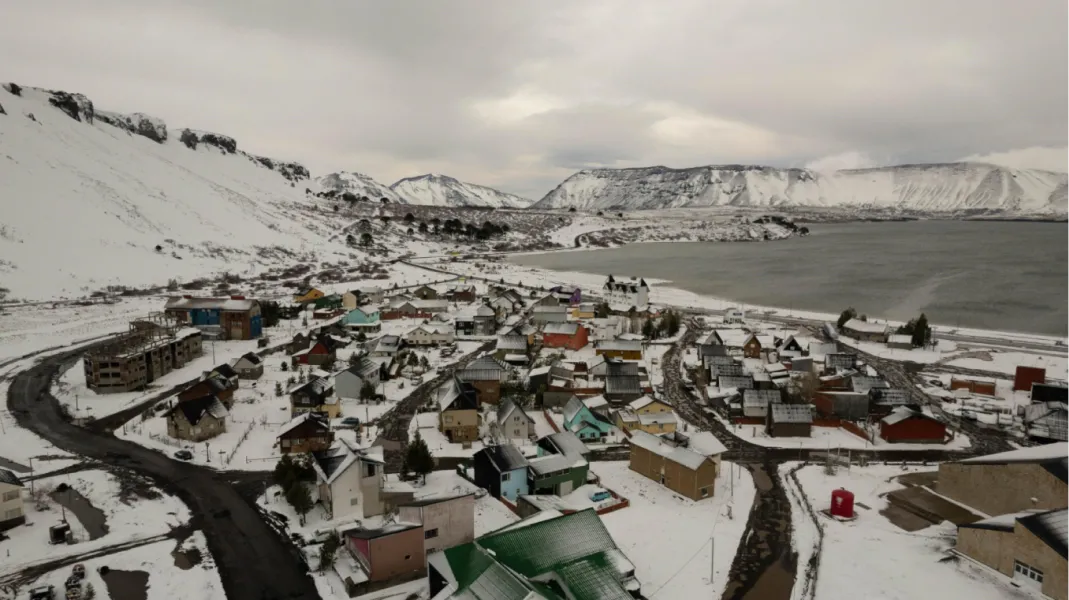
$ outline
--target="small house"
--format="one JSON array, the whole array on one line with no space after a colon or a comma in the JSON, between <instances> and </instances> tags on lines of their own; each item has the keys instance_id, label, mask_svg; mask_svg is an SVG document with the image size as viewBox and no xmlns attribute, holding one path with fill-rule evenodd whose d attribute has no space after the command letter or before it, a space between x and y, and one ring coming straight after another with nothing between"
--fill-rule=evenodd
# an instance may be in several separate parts
<instances>
[{"instance_id":1,"label":"small house","mask_svg":"<svg viewBox=\"0 0 1069 600\"><path fill-rule=\"evenodd\" d=\"M4 531L25 523L25 519L22 495L23 482L11 471L0 467L0 532Z\"/></svg>"},{"instance_id":2,"label":"small house","mask_svg":"<svg viewBox=\"0 0 1069 600\"><path fill-rule=\"evenodd\" d=\"M437 390L437 401L440 413L439 418L439 429L450 442L457 443L469 442L479 438L479 406L478 393L473 384L461 381L458 377L453 376Z\"/></svg>"},{"instance_id":3,"label":"small house","mask_svg":"<svg viewBox=\"0 0 1069 600\"><path fill-rule=\"evenodd\" d=\"M334 395L334 387L329 377L318 377L292 388L289 392L291 403L291 418L309 412L323 415L331 419L337 418L340 413L340 406L337 399Z\"/></svg>"},{"instance_id":4,"label":"small house","mask_svg":"<svg viewBox=\"0 0 1069 600\"><path fill-rule=\"evenodd\" d=\"M593 412L576 396L572 396L565 406L562 412L564 429L574 434L582 440L597 442L608 436L612 429L612 424L603 416Z\"/></svg>"},{"instance_id":5,"label":"small house","mask_svg":"<svg viewBox=\"0 0 1069 600\"><path fill-rule=\"evenodd\" d=\"M302 304L306 304L311 303L325 296L324 292L316 288L305 288L300 290L294 295L293 300L295 303Z\"/></svg>"},{"instance_id":6,"label":"small house","mask_svg":"<svg viewBox=\"0 0 1069 600\"><path fill-rule=\"evenodd\" d=\"M536 324L555 323L566 323L568 319L568 307L557 305L548 306L536 305L532 310L531 321Z\"/></svg>"},{"instance_id":7,"label":"small house","mask_svg":"<svg viewBox=\"0 0 1069 600\"><path fill-rule=\"evenodd\" d=\"M496 424L498 433L508 440L529 440L535 438L535 424L532 418L525 412L521 406L509 398L504 398L498 406Z\"/></svg>"},{"instance_id":8,"label":"small house","mask_svg":"<svg viewBox=\"0 0 1069 600\"><path fill-rule=\"evenodd\" d=\"M407 332L401 337L405 344L416 346L436 346L454 343L455 337L452 327L445 325L422 324Z\"/></svg>"},{"instance_id":9,"label":"small house","mask_svg":"<svg viewBox=\"0 0 1069 600\"><path fill-rule=\"evenodd\" d=\"M229 408L233 403L233 398L236 387L228 379L221 375L208 372L200 379L179 392L177 396L179 403L203 397L208 395L212 395Z\"/></svg>"},{"instance_id":10,"label":"small house","mask_svg":"<svg viewBox=\"0 0 1069 600\"><path fill-rule=\"evenodd\" d=\"M348 291L342 294L342 307L349 309L354 309L363 304L380 304L384 299L384 291L379 287L371 286L367 286Z\"/></svg>"},{"instance_id":11,"label":"small house","mask_svg":"<svg viewBox=\"0 0 1069 600\"><path fill-rule=\"evenodd\" d=\"M896 349L911 350L913 349L912 336L903 334L892 334L887 336L887 342L886 344L888 348Z\"/></svg>"},{"instance_id":12,"label":"small house","mask_svg":"<svg viewBox=\"0 0 1069 600\"><path fill-rule=\"evenodd\" d=\"M1066 535L1068 519L1066 507L1053 510L1028 510L995 516L958 526L955 552L968 557L995 570L1012 579L1014 585L1050 598L1066 600L1068 572Z\"/></svg>"},{"instance_id":13,"label":"small house","mask_svg":"<svg viewBox=\"0 0 1069 600\"><path fill-rule=\"evenodd\" d=\"M765 425L765 433L771 437L810 437L811 433L813 417L812 407L807 404L795 404L769 403L767 411Z\"/></svg>"},{"instance_id":14,"label":"small house","mask_svg":"<svg viewBox=\"0 0 1069 600\"><path fill-rule=\"evenodd\" d=\"M611 339L607 340L600 340L595 343L595 355L622 360L641 360L643 356L643 349L642 342L637 340L630 340Z\"/></svg>"},{"instance_id":15,"label":"small house","mask_svg":"<svg viewBox=\"0 0 1069 600\"><path fill-rule=\"evenodd\" d=\"M847 321L843 326L843 332L848 336L856 339L860 341L865 341L883 343L887 341L887 325L875 323L854 318Z\"/></svg>"},{"instance_id":16,"label":"small house","mask_svg":"<svg viewBox=\"0 0 1069 600\"><path fill-rule=\"evenodd\" d=\"M572 309L572 317L578 319L592 319L596 317L596 305L591 302L584 302L574 306Z\"/></svg>"},{"instance_id":17,"label":"small house","mask_svg":"<svg viewBox=\"0 0 1069 600\"><path fill-rule=\"evenodd\" d=\"M781 356L801 356L807 352L798 341L794 335L790 335L777 346L776 350Z\"/></svg>"},{"instance_id":18,"label":"small house","mask_svg":"<svg viewBox=\"0 0 1069 600\"><path fill-rule=\"evenodd\" d=\"M686 497L696 501L713 496L715 492L715 483L720 471L721 456L727 449L714 438L710 441L694 448L685 448L677 446L657 436L641 431L635 431L630 438L630 454L629 463L630 469Z\"/></svg>"},{"instance_id":19,"label":"small house","mask_svg":"<svg viewBox=\"0 0 1069 600\"><path fill-rule=\"evenodd\" d=\"M252 352L250 352L243 355L234 361L233 368L236 371L239 378L252 380L259 379L263 374L264 366L262 357Z\"/></svg>"},{"instance_id":20,"label":"small house","mask_svg":"<svg viewBox=\"0 0 1069 600\"><path fill-rule=\"evenodd\" d=\"M378 310L369 308L363 308L353 307L340 321L345 327L354 332L362 332L366 334L375 333L379 332L381 328L380 314Z\"/></svg>"},{"instance_id":21,"label":"small house","mask_svg":"<svg viewBox=\"0 0 1069 600\"><path fill-rule=\"evenodd\" d=\"M765 335L750 334L745 339L742 346L744 356L747 358L761 358L767 355L769 351L775 349L774 340L771 336Z\"/></svg>"},{"instance_id":22,"label":"small house","mask_svg":"<svg viewBox=\"0 0 1069 600\"><path fill-rule=\"evenodd\" d=\"M766 390L742 389L743 399L743 416L746 417L764 420L768 413L768 408L770 404L782 403L782 393L778 390Z\"/></svg>"},{"instance_id":23,"label":"small house","mask_svg":"<svg viewBox=\"0 0 1069 600\"><path fill-rule=\"evenodd\" d=\"M547 322L543 329L543 346L547 348L564 348L572 350L579 350L588 344L588 332L586 328L581 325L576 323L558 322Z\"/></svg>"},{"instance_id":24,"label":"small house","mask_svg":"<svg viewBox=\"0 0 1069 600\"><path fill-rule=\"evenodd\" d=\"M545 454L528 460L528 486L531 494L554 494L560 496L566 495L586 483L589 467L588 462L580 456L568 454Z\"/></svg>"},{"instance_id":25,"label":"small house","mask_svg":"<svg viewBox=\"0 0 1069 600\"><path fill-rule=\"evenodd\" d=\"M526 336L518 335L504 335L498 336L494 352L494 357L509 363L519 361L526 365L529 345ZM522 356L522 362L518 359Z\"/></svg>"},{"instance_id":26,"label":"small house","mask_svg":"<svg viewBox=\"0 0 1069 600\"><path fill-rule=\"evenodd\" d=\"M457 335L480 336L489 336L494 334L497 328L497 314L493 308L484 304L467 307L458 313L455 319L455 331Z\"/></svg>"},{"instance_id":27,"label":"small house","mask_svg":"<svg viewBox=\"0 0 1069 600\"><path fill-rule=\"evenodd\" d=\"M424 529L419 523L390 522L376 528L365 528L359 525L344 529L341 536L346 550L354 557L364 572L369 583L386 582L401 579L415 578L426 569L426 555L424 551ZM365 587L350 580L345 582L351 597L375 588Z\"/></svg>"},{"instance_id":28,"label":"small house","mask_svg":"<svg viewBox=\"0 0 1069 600\"><path fill-rule=\"evenodd\" d=\"M295 334L289 343L284 347L287 354L292 355L308 348L311 343L311 336L308 334L298 332L300 333Z\"/></svg>"},{"instance_id":29,"label":"small house","mask_svg":"<svg viewBox=\"0 0 1069 600\"><path fill-rule=\"evenodd\" d=\"M338 398L359 399L366 383L375 388L381 383L381 372L380 365L367 357L362 357L357 363L338 373L334 377L334 384Z\"/></svg>"},{"instance_id":30,"label":"small house","mask_svg":"<svg viewBox=\"0 0 1069 600\"><path fill-rule=\"evenodd\" d=\"M422 300L435 300L439 298L438 291L431 287L423 284L408 293L413 297Z\"/></svg>"},{"instance_id":31,"label":"small house","mask_svg":"<svg viewBox=\"0 0 1069 600\"><path fill-rule=\"evenodd\" d=\"M276 437L282 454L315 452L327 450L331 445L334 439L334 434L331 430L328 422L322 417L314 413L306 412L296 417L281 427Z\"/></svg>"},{"instance_id":32,"label":"small house","mask_svg":"<svg viewBox=\"0 0 1069 600\"><path fill-rule=\"evenodd\" d=\"M945 442L947 434L946 424L920 411L903 406L899 406L893 409L891 413L880 420L880 437L890 443L917 443L940 444Z\"/></svg>"},{"instance_id":33,"label":"small house","mask_svg":"<svg viewBox=\"0 0 1069 600\"><path fill-rule=\"evenodd\" d=\"M393 357L399 352L402 341L401 337L394 335L384 335L370 344L369 356L374 357Z\"/></svg>"},{"instance_id":34,"label":"small house","mask_svg":"<svg viewBox=\"0 0 1069 600\"><path fill-rule=\"evenodd\" d=\"M173 438L195 442L200 442L213 438L226 431L226 419L228 411L215 395L209 394L201 397L179 402L164 414L167 425L168 435Z\"/></svg>"},{"instance_id":35,"label":"small house","mask_svg":"<svg viewBox=\"0 0 1069 600\"><path fill-rule=\"evenodd\" d=\"M507 364L490 355L484 355L469 364L459 371L458 375L461 380L471 385L476 389L478 402L482 404L497 404L501 397L501 384L509 380L511 371Z\"/></svg>"},{"instance_id":36,"label":"small house","mask_svg":"<svg viewBox=\"0 0 1069 600\"><path fill-rule=\"evenodd\" d=\"M456 303L469 303L474 302L478 297L475 285L470 283L452 283L447 286L445 294L445 298L451 302Z\"/></svg>"},{"instance_id":37,"label":"small house","mask_svg":"<svg viewBox=\"0 0 1069 600\"><path fill-rule=\"evenodd\" d=\"M487 490L490 495L496 498L505 498L513 502L517 501L518 497L528 493L528 461L516 447L510 444L502 444L484 447L473 455L474 480L477 485Z\"/></svg>"},{"instance_id":38,"label":"small house","mask_svg":"<svg viewBox=\"0 0 1069 600\"><path fill-rule=\"evenodd\" d=\"M475 493L464 493L443 496L437 495L415 500L401 505L398 509L398 519L403 522L416 522L422 524L424 537L424 549L427 554L469 543L474 540L475 522Z\"/></svg>"},{"instance_id":39,"label":"small house","mask_svg":"<svg viewBox=\"0 0 1069 600\"><path fill-rule=\"evenodd\" d=\"M314 452L312 466L316 476L319 502L327 513L328 519L332 520L350 516L365 518L383 514L385 510L382 495L385 478L385 465L381 446L364 450L352 447L344 440L339 440L326 450Z\"/></svg>"},{"instance_id":40,"label":"small house","mask_svg":"<svg viewBox=\"0 0 1069 600\"><path fill-rule=\"evenodd\" d=\"M336 360L336 351L339 345L337 341L332 337L327 335L320 335L310 347L294 354L291 359L293 365L313 365L317 366L326 364Z\"/></svg>"}]
</instances>

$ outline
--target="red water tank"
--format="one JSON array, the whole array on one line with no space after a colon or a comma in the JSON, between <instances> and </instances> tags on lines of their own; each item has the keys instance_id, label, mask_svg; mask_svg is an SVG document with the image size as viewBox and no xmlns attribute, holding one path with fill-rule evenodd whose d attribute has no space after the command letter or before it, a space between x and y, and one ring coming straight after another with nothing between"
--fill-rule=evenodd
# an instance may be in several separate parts
<instances>
[{"instance_id":1,"label":"red water tank","mask_svg":"<svg viewBox=\"0 0 1069 600\"><path fill-rule=\"evenodd\" d=\"M830 514L835 517L850 518L854 518L854 512L853 508L854 502L854 494L842 488L837 490L833 490L831 494L831 499Z\"/></svg>"}]
</instances>

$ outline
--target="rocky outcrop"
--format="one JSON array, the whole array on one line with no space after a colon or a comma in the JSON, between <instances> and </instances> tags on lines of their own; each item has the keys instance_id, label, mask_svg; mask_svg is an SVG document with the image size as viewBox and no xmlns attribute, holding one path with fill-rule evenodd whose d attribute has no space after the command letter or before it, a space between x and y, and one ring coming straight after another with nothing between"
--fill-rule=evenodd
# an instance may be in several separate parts
<instances>
[{"instance_id":1,"label":"rocky outcrop","mask_svg":"<svg viewBox=\"0 0 1069 600\"><path fill-rule=\"evenodd\" d=\"M233 138L220 134L209 132L197 131L186 128L182 130L179 138L181 142L191 149L196 149L200 143L206 144L217 148L228 154L233 154L237 152L237 143Z\"/></svg>"},{"instance_id":2,"label":"rocky outcrop","mask_svg":"<svg viewBox=\"0 0 1069 600\"><path fill-rule=\"evenodd\" d=\"M88 123L93 123L95 116L93 104L87 97L81 94L59 91L45 90L50 94L49 103L62 111L72 118L78 121L84 121Z\"/></svg>"},{"instance_id":3,"label":"rocky outcrop","mask_svg":"<svg viewBox=\"0 0 1069 600\"><path fill-rule=\"evenodd\" d=\"M18 84L11 82L2 85L3 89L16 96L21 96L22 88Z\"/></svg>"},{"instance_id":4,"label":"rocky outcrop","mask_svg":"<svg viewBox=\"0 0 1069 600\"><path fill-rule=\"evenodd\" d=\"M0 115L5 115L7 114L5 110L2 105L1 103L0 106Z\"/></svg>"},{"instance_id":5,"label":"rocky outcrop","mask_svg":"<svg viewBox=\"0 0 1069 600\"><path fill-rule=\"evenodd\" d=\"M241 152L251 160L271 170L278 172L286 179L292 182L296 182L310 179L310 173L308 169L301 164L296 162L288 162L280 161L266 157Z\"/></svg>"},{"instance_id":6,"label":"rocky outcrop","mask_svg":"<svg viewBox=\"0 0 1069 600\"><path fill-rule=\"evenodd\" d=\"M129 132L133 134L140 135L158 143L166 142L168 136L166 124L160 119L141 113L123 114L104 111L96 111L96 118L100 121Z\"/></svg>"}]
</instances>

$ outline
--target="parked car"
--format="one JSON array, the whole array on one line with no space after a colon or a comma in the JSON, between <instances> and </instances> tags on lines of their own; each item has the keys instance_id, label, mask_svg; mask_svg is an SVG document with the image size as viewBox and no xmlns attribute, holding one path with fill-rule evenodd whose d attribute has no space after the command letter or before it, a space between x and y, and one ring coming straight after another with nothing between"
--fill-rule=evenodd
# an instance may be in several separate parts
<instances>
[{"instance_id":1,"label":"parked car","mask_svg":"<svg viewBox=\"0 0 1069 600\"><path fill-rule=\"evenodd\" d=\"M38 586L29 590L29 600L54 600L55 597L54 592L54 586L50 585L45 586Z\"/></svg>"},{"instance_id":2,"label":"parked car","mask_svg":"<svg viewBox=\"0 0 1069 600\"><path fill-rule=\"evenodd\" d=\"M360 426L360 419L355 417L347 417L342 419L340 423L337 427L339 429L354 429Z\"/></svg>"},{"instance_id":3,"label":"parked car","mask_svg":"<svg viewBox=\"0 0 1069 600\"><path fill-rule=\"evenodd\" d=\"M590 491L589 497L592 502L601 502L609 499L612 497L610 492L602 488L598 488Z\"/></svg>"},{"instance_id":4,"label":"parked car","mask_svg":"<svg viewBox=\"0 0 1069 600\"><path fill-rule=\"evenodd\" d=\"M193 458L193 454L188 450L179 450L174 453L175 458L182 460L190 460Z\"/></svg>"}]
</instances>

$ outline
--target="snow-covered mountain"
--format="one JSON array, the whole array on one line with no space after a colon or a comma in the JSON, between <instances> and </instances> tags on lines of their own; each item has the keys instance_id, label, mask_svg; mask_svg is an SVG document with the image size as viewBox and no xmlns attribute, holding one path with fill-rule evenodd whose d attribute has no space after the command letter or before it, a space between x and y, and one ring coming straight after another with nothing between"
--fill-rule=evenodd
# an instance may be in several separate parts
<instances>
[{"instance_id":1,"label":"snow-covered mountain","mask_svg":"<svg viewBox=\"0 0 1069 600\"><path fill-rule=\"evenodd\" d=\"M185 281L223 271L245 275L312 254L324 260L352 253L338 242L327 241L334 230L318 216L325 209L304 193L308 170L301 165L246 153L227 135L188 129L171 129L160 119L138 113L125 115L98 110L86 96L6 84L0 90L0 283L15 298L48 298L77 296L112 285L166 284L170 278Z\"/></svg>"},{"instance_id":2,"label":"snow-covered mountain","mask_svg":"<svg viewBox=\"0 0 1069 600\"><path fill-rule=\"evenodd\" d=\"M532 204L531 200L483 186L459 181L451 177L435 174L428 174L402 179L391 185L390 189L412 204L440 206L467 207L523 208Z\"/></svg>"},{"instance_id":3,"label":"snow-covered mountain","mask_svg":"<svg viewBox=\"0 0 1069 600\"><path fill-rule=\"evenodd\" d=\"M897 166L823 173L810 170L731 165L673 169L661 166L645 168L584 170L572 175L535 204L531 208L626 209L653 209L720 206L799 207L853 207L967 214L988 212L1009 215L1029 215L1064 216L1067 211L1067 174L1044 171L1006 168L982 163L952 163Z\"/></svg>"},{"instance_id":4,"label":"snow-covered mountain","mask_svg":"<svg viewBox=\"0 0 1069 600\"><path fill-rule=\"evenodd\" d=\"M349 192L359 197L367 197L370 201L378 202L385 198L392 203L412 203L399 195L389 187L364 174L356 172L341 171L322 176L315 179L321 190L325 192L333 191L339 194Z\"/></svg>"}]
</instances>

